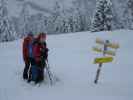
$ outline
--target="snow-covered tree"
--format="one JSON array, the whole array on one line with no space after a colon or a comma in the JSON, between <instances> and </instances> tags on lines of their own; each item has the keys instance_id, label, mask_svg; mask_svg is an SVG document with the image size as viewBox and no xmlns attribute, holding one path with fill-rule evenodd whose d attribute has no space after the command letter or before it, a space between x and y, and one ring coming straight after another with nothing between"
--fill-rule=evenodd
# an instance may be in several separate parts
<instances>
[{"instance_id":1,"label":"snow-covered tree","mask_svg":"<svg viewBox=\"0 0 133 100\"><path fill-rule=\"evenodd\" d=\"M46 29L47 23L47 17L42 14L43 13L37 13L39 14L31 15L28 22L29 30L33 32L34 33L47 32L47 27Z\"/></svg>"},{"instance_id":2,"label":"snow-covered tree","mask_svg":"<svg viewBox=\"0 0 133 100\"><path fill-rule=\"evenodd\" d=\"M111 30L112 26L112 16L113 18L112 9L112 2L109 0L97 0L96 9L96 11L93 19L92 26L92 31L100 31L107 30Z\"/></svg>"},{"instance_id":3,"label":"snow-covered tree","mask_svg":"<svg viewBox=\"0 0 133 100\"><path fill-rule=\"evenodd\" d=\"M127 4L130 11L131 9L131 14L133 18L133 0L128 0L128 3Z\"/></svg>"},{"instance_id":4,"label":"snow-covered tree","mask_svg":"<svg viewBox=\"0 0 133 100\"><path fill-rule=\"evenodd\" d=\"M29 13L28 4L24 2L22 2L22 11L20 12L19 21L19 31L20 37L21 37L25 36L30 30L29 29L28 23L29 25L28 21L29 23L29 17L30 17Z\"/></svg>"},{"instance_id":5,"label":"snow-covered tree","mask_svg":"<svg viewBox=\"0 0 133 100\"><path fill-rule=\"evenodd\" d=\"M129 0L124 4L126 4L124 8L125 8L123 15L123 19L124 27L127 29L133 29L133 0Z\"/></svg>"},{"instance_id":6,"label":"snow-covered tree","mask_svg":"<svg viewBox=\"0 0 133 100\"><path fill-rule=\"evenodd\" d=\"M7 1L5 0L0 0L0 42L6 41L10 41L15 39L15 38L16 33L13 27L11 22L9 21L7 7Z\"/></svg>"},{"instance_id":7,"label":"snow-covered tree","mask_svg":"<svg viewBox=\"0 0 133 100\"><path fill-rule=\"evenodd\" d=\"M77 0L78 6L77 6L79 14L80 22L81 28L80 26L81 30L80 28L81 31L86 31L90 30L91 22L91 12L93 11L89 10L93 8L92 5L91 1L87 0ZM78 7L79 5L79 9ZM90 8L90 6L91 6L91 7Z\"/></svg>"},{"instance_id":8,"label":"snow-covered tree","mask_svg":"<svg viewBox=\"0 0 133 100\"><path fill-rule=\"evenodd\" d=\"M51 33L49 34L54 33L60 33L61 23L62 18L61 17L61 7L59 2L57 1L56 1L53 7L54 14L51 15L48 19L48 26L47 24L48 33Z\"/></svg>"},{"instance_id":9,"label":"snow-covered tree","mask_svg":"<svg viewBox=\"0 0 133 100\"><path fill-rule=\"evenodd\" d=\"M122 20L122 13L123 9L121 9L121 6L124 6L121 4L122 5L118 5L119 1L112 1L112 8L113 6L112 11L113 15L112 22L112 30L120 29L124 28Z\"/></svg>"}]
</instances>

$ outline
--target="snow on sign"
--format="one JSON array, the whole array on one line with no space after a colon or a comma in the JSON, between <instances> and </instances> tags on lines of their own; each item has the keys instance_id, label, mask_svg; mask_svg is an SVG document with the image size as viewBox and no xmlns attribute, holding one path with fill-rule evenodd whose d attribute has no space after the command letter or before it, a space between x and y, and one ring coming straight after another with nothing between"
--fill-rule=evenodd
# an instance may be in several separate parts
<instances>
[{"instance_id":1,"label":"snow on sign","mask_svg":"<svg viewBox=\"0 0 133 100\"><path fill-rule=\"evenodd\" d=\"M113 57L103 57L101 58L95 58L94 63L96 64L99 63L97 64L101 63L105 63L112 62L113 61Z\"/></svg>"},{"instance_id":2,"label":"snow on sign","mask_svg":"<svg viewBox=\"0 0 133 100\"><path fill-rule=\"evenodd\" d=\"M105 41L99 38L97 38L96 41L96 43L103 45L107 45L106 46L114 49L118 49L120 47L118 43L108 43Z\"/></svg>"},{"instance_id":3,"label":"snow on sign","mask_svg":"<svg viewBox=\"0 0 133 100\"><path fill-rule=\"evenodd\" d=\"M99 48L95 46L94 48L93 46L93 51L101 53L104 52L104 53L108 55L115 56L117 54L115 52L110 50L104 51L101 49L103 48Z\"/></svg>"},{"instance_id":4,"label":"snow on sign","mask_svg":"<svg viewBox=\"0 0 133 100\"><path fill-rule=\"evenodd\" d=\"M104 40L97 38L96 39L96 43L102 45L102 47L100 48L96 47L98 46L93 47L93 51L98 52L103 54L103 57L99 58L95 58L94 60L94 64L99 64L97 71L95 80L94 81L95 84L99 83L98 82L99 77L103 63L108 63L113 61L113 57L109 57L105 56L108 55L115 56L116 55L115 51L109 50L107 49L111 48L114 49L118 49L120 47L118 43L112 43L108 40Z\"/></svg>"}]
</instances>

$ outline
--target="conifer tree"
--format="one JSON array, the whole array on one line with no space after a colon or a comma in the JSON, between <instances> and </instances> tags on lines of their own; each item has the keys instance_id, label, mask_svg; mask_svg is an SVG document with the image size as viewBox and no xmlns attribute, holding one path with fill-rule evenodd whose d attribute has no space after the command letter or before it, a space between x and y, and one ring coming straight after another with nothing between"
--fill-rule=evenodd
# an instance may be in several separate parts
<instances>
[{"instance_id":1,"label":"conifer tree","mask_svg":"<svg viewBox=\"0 0 133 100\"><path fill-rule=\"evenodd\" d=\"M98 31L111 30L112 22L112 16L113 18L112 9L112 4L110 0L97 0L96 9L96 10L93 20L92 25L92 29L90 30L94 31Z\"/></svg>"},{"instance_id":2,"label":"conifer tree","mask_svg":"<svg viewBox=\"0 0 133 100\"><path fill-rule=\"evenodd\" d=\"M16 36L15 30L13 30L13 27L10 22L8 16L7 5L7 1L5 0L0 0L0 42L9 41L16 39L15 38L15 34Z\"/></svg>"}]
</instances>

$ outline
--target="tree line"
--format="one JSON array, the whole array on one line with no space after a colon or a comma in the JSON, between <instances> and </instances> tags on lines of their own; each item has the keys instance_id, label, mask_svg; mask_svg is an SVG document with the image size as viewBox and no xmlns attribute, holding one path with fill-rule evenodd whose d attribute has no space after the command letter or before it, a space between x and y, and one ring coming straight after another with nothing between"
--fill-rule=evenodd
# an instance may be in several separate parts
<instances>
[{"instance_id":1,"label":"tree line","mask_svg":"<svg viewBox=\"0 0 133 100\"><path fill-rule=\"evenodd\" d=\"M29 5L25 3L21 3L22 9L18 17L9 17L8 15L7 4L7 0L0 0L0 42L7 41L11 41L15 39L24 37L27 33L31 31L35 33L44 32L51 34L68 33L73 32L90 31L94 32L103 31L109 31L119 29L133 29L133 1L131 0L124 0L124 3L122 3L118 0L119 1L111 0L98 0L94 1L88 0L73 0L71 6L72 4L72 6L68 8L64 7L64 5L62 2L56 1L51 9L54 13L50 14L47 17L45 12L38 12L37 14L31 15L30 16ZM118 4L121 3L121 5Z\"/></svg>"}]
</instances>

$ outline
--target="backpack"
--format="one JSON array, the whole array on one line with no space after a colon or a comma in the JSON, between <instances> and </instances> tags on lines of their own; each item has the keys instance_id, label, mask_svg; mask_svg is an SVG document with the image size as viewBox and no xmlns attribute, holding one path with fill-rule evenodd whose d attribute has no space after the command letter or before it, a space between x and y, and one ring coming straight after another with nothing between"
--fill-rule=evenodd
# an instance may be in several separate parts
<instances>
[{"instance_id":1,"label":"backpack","mask_svg":"<svg viewBox=\"0 0 133 100\"><path fill-rule=\"evenodd\" d=\"M41 52L41 62L43 67L45 67L47 58L48 56L48 48L46 46L46 42L42 43L44 44L40 44L42 45Z\"/></svg>"},{"instance_id":2,"label":"backpack","mask_svg":"<svg viewBox=\"0 0 133 100\"><path fill-rule=\"evenodd\" d=\"M34 57L33 54L33 43L29 43L28 47L29 57L33 58Z\"/></svg>"}]
</instances>

